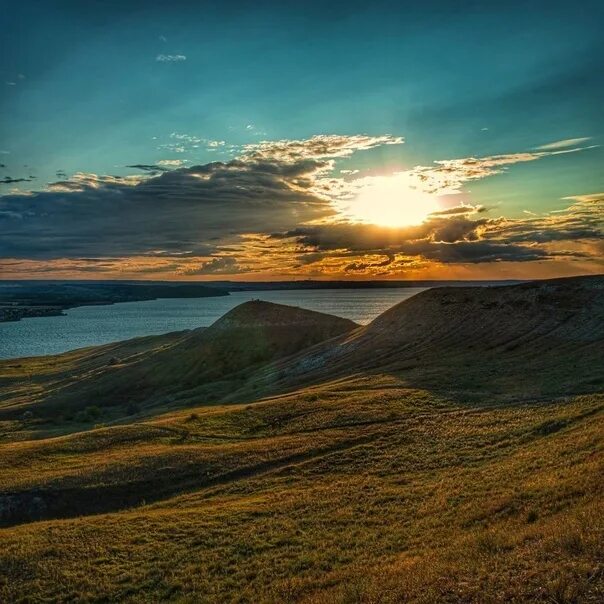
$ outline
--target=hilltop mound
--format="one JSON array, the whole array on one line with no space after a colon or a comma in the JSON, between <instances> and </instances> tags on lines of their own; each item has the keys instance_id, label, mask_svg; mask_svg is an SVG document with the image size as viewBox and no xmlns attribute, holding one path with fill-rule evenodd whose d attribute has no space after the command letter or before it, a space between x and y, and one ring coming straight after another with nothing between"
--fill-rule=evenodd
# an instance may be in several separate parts
<instances>
[{"instance_id":1,"label":"hilltop mound","mask_svg":"<svg viewBox=\"0 0 604 604\"><path fill-rule=\"evenodd\" d=\"M291 354L330 338L346 333L358 327L354 322L339 317L295 307L272 303L257 300L242 303L224 315L207 328L195 329L180 343L165 353L165 357L177 357L185 355L192 364L202 371L216 364L206 357L216 355L215 361L220 357L228 360L232 368L242 368L263 360L270 360ZM201 359L207 362L204 367L199 367Z\"/></svg>"},{"instance_id":2,"label":"hilltop mound","mask_svg":"<svg viewBox=\"0 0 604 604\"><path fill-rule=\"evenodd\" d=\"M353 322L343 318L302 308L279 304L258 300L253 300L239 305L218 319L207 331L215 331L234 328L283 327L303 327L308 328L314 333L327 333L331 335L337 335L358 326Z\"/></svg>"},{"instance_id":3,"label":"hilltop mound","mask_svg":"<svg viewBox=\"0 0 604 604\"><path fill-rule=\"evenodd\" d=\"M192 385L221 379L225 376L294 354L318 343L349 332L359 326L350 320L295 307L260 301L251 301L242 304L231 310L209 327L192 332L191 336L156 358L154 365L166 363L175 368L170 378L181 380L181 386Z\"/></svg>"},{"instance_id":4,"label":"hilltop mound","mask_svg":"<svg viewBox=\"0 0 604 604\"><path fill-rule=\"evenodd\" d=\"M365 371L392 373L405 378L414 384L441 391L488 392L505 397L539 396L546 394L592 391L604 384L604 277L583 277L544 281L503 287L437 288L425 291L391 308L365 327L328 343L275 368L278 374L286 376L283 385L311 382L339 375Z\"/></svg>"},{"instance_id":5,"label":"hilltop mound","mask_svg":"<svg viewBox=\"0 0 604 604\"><path fill-rule=\"evenodd\" d=\"M68 377L62 376L58 387L50 389L34 404L37 415L52 415L58 409L69 414L70 410L92 405L105 406L131 405L135 403L160 404L173 401L175 397L194 396L212 402L240 387L251 373L267 363L299 352L322 341L344 334L358 327L354 322L338 317L294 307L258 301L252 301L241 304L226 314L209 327L174 334L147 338L144 353L124 358L116 357L104 365L91 368L89 363L82 361ZM0 417L20 414L30 407L26 404L0 409Z\"/></svg>"}]
</instances>

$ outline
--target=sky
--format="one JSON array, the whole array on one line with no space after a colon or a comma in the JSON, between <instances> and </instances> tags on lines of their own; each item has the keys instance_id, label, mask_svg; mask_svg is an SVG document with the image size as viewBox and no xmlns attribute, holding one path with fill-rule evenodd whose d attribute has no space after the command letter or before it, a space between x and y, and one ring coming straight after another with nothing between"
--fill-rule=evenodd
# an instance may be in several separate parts
<instances>
[{"instance_id":1,"label":"sky","mask_svg":"<svg viewBox=\"0 0 604 604\"><path fill-rule=\"evenodd\" d=\"M479 279L542 278L604 272L604 35L604 5L601 1L417 2L156 2L0 0L0 201L0 278L38 278L191 280L392 279Z\"/></svg>"}]
</instances>

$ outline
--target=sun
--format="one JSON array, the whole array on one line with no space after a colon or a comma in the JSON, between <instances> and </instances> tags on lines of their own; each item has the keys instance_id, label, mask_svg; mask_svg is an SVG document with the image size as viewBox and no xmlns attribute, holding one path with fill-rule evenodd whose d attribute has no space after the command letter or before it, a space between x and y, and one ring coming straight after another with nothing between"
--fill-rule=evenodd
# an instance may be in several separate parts
<instances>
[{"instance_id":1,"label":"sun","mask_svg":"<svg viewBox=\"0 0 604 604\"><path fill-rule=\"evenodd\" d=\"M407 175L400 175L371 177L363 178L358 195L347 204L346 210L352 219L380 226L395 227L408 226L420 224L433 212L438 211L440 207L436 197L416 189L409 184Z\"/></svg>"}]
</instances>

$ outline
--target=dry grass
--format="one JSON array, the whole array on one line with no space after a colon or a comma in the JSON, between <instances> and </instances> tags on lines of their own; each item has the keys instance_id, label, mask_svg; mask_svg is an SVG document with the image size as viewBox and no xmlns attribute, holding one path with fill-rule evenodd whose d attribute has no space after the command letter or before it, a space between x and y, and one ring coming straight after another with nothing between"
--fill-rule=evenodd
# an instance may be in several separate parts
<instances>
[{"instance_id":1,"label":"dry grass","mask_svg":"<svg viewBox=\"0 0 604 604\"><path fill-rule=\"evenodd\" d=\"M547 404L528 404L498 408L467 407L402 387L390 377L344 381L248 406L198 409L164 415L133 426L118 426L54 439L9 444L2 447L2 490L15 492L32 486L68 492L77 508L77 493L109 485L127 492L144 477L142 497L153 501L167 482L179 492L164 492L161 501L108 514L25 524L2 529L4 547L0 560L0 599L5 601L82 600L147 602L164 600L222 602L379 602L490 601L596 602L602 594L602 395L585 396ZM67 515L76 516L84 510L72 509Z\"/></svg>"},{"instance_id":2,"label":"dry grass","mask_svg":"<svg viewBox=\"0 0 604 604\"><path fill-rule=\"evenodd\" d=\"M133 366L155 366L155 358L186 347L194 357L196 344L183 333L139 340L47 358L0 364L0 602L178 602L347 604L536 602L563 604L604 602L604 409L602 349L602 290L593 279L583 294L578 280L571 280L556 309L549 286L515 288L501 303L501 290L473 295L463 291L405 305L414 312L386 313L379 322L262 367L242 381L238 375L170 398L158 396L131 408L122 401L91 412L89 392L111 402L112 373ZM68 391L72 408L86 413L67 416L59 404ZM417 306L427 308L430 329L418 322ZM169 368L156 379L177 391L180 382L169 383ZM210 406L204 393L222 402ZM23 417L24 409L41 412ZM589 312L575 302L581 298Z\"/></svg>"}]
</instances>

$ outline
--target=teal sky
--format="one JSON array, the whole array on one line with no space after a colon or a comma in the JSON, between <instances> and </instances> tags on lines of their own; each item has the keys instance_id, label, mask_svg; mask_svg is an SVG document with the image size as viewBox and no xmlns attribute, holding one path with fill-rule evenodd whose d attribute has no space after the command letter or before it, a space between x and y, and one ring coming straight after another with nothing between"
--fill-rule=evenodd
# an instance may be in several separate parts
<instances>
[{"instance_id":1,"label":"teal sky","mask_svg":"<svg viewBox=\"0 0 604 604\"><path fill-rule=\"evenodd\" d=\"M0 24L0 214L3 206L11 238L1 256L18 262L86 258L93 250L65 244L70 234L44 224L44 212L52 221L53 209L67 203L44 192L49 183L69 180L76 174L158 177L161 170L180 170L241 157L247 145L280 140L308 140L317 135L403 137L404 144L372 144L370 149L330 156L332 176L343 170L359 170L358 177L409 171L417 166L434 167L433 161L545 152L539 159L511 161L501 172L463 183L461 192L442 203L446 209L460 202L486 207L494 219L499 213L511 219L568 208L567 198L604 192L604 120L603 36L604 6L601 2L436 2L412 3L308 2L288 9L283 3L145 2L47 1L0 2L5 17ZM229 224L223 233L211 232L222 243L195 255L199 262L230 257L234 236L250 235L242 228ZM123 253L117 234L99 221L96 236L109 239L106 254L94 248L94 256L117 258L149 255L149 245ZM37 207L27 202L32 228L31 254L27 254L26 228L14 221L24 204L18 192L41 191ZM40 238L52 238L53 254L39 251ZM367 250L368 254L390 253L383 245ZM244 224L250 208L236 206ZM192 252L189 240L178 253ZM77 215L67 228L78 230ZM549 151L575 149L572 153L553 154ZM81 221L98 219L83 213Z\"/></svg>"}]
</instances>

